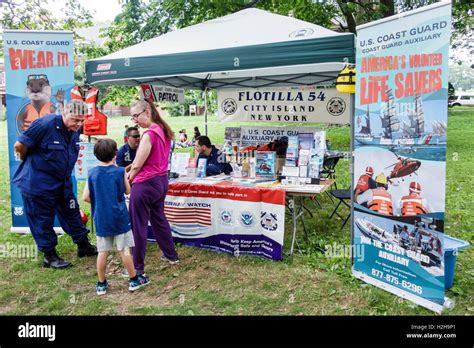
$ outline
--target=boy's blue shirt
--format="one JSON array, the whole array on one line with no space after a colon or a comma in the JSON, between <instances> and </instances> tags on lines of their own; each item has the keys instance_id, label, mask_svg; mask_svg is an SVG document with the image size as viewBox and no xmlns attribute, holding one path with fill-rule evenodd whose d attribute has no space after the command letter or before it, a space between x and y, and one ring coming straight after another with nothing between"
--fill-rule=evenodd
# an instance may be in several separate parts
<instances>
[{"instance_id":1,"label":"boy's blue shirt","mask_svg":"<svg viewBox=\"0 0 474 348\"><path fill-rule=\"evenodd\" d=\"M129 214L126 206L124 194L125 194L125 181L124 183L125 168L111 165L109 166L98 166L89 170L88 181L88 185L90 193L91 207L93 219L96 227L96 235L102 237L113 236L131 231L131 226Z\"/></svg>"}]
</instances>

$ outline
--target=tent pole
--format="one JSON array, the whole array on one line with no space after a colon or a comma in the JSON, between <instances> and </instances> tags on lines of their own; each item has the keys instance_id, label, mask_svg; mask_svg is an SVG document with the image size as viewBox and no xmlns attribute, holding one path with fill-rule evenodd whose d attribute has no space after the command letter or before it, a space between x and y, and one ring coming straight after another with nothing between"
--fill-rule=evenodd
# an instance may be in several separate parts
<instances>
[{"instance_id":1,"label":"tent pole","mask_svg":"<svg viewBox=\"0 0 474 348\"><path fill-rule=\"evenodd\" d=\"M207 86L204 90L205 109L205 115L204 113L205 119L205 135L208 136L208 112L207 95Z\"/></svg>"}]
</instances>

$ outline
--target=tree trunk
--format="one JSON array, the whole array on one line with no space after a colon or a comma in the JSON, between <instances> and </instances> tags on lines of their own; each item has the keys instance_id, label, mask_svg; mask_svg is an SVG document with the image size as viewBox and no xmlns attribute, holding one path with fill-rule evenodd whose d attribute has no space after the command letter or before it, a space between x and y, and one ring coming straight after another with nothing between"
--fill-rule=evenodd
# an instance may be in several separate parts
<instances>
[{"instance_id":1,"label":"tree trunk","mask_svg":"<svg viewBox=\"0 0 474 348\"><path fill-rule=\"evenodd\" d=\"M346 0L337 0L337 3L341 11L344 16L345 17L349 32L356 34L356 22L353 15L347 5L347 4Z\"/></svg>"}]
</instances>

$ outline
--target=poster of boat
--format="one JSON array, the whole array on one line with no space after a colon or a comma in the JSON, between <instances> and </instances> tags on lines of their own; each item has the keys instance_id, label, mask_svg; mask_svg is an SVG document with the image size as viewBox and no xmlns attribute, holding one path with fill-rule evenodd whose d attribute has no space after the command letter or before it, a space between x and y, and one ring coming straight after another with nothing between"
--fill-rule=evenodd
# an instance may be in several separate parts
<instances>
[{"instance_id":1,"label":"poster of boat","mask_svg":"<svg viewBox=\"0 0 474 348\"><path fill-rule=\"evenodd\" d=\"M446 142L447 120L443 119L435 119L430 117L428 121L430 126L429 130L425 122L425 114L423 110L422 95L417 94L413 98L411 102L396 102L391 89L386 90L387 101L382 104L378 113L370 112L370 105L367 105L365 111L357 110L356 115L355 147L370 145L386 148L399 155L406 155L418 159L434 160L445 161L445 156ZM430 112L431 110L434 115L438 114L436 107L439 103L428 102Z\"/></svg>"}]
</instances>

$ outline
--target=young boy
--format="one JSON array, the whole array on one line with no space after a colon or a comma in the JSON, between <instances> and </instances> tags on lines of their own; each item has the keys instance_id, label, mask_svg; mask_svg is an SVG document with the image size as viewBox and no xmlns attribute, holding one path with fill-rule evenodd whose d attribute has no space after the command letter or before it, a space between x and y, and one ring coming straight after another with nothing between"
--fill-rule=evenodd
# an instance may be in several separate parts
<instances>
[{"instance_id":1,"label":"young boy","mask_svg":"<svg viewBox=\"0 0 474 348\"><path fill-rule=\"evenodd\" d=\"M136 275L130 248L134 246L134 242L129 215L126 205L124 194L129 194L131 189L124 168L115 166L115 161L117 150L117 143L111 139L101 139L94 145L94 154L101 163L89 171L88 178L83 194L83 200L91 204L93 220L96 228L98 257L97 262L98 281L96 287L97 295L106 294L108 287L106 276L106 266L108 253L113 249L114 241L130 277L129 290L134 291L150 282L145 275Z\"/></svg>"}]
</instances>

